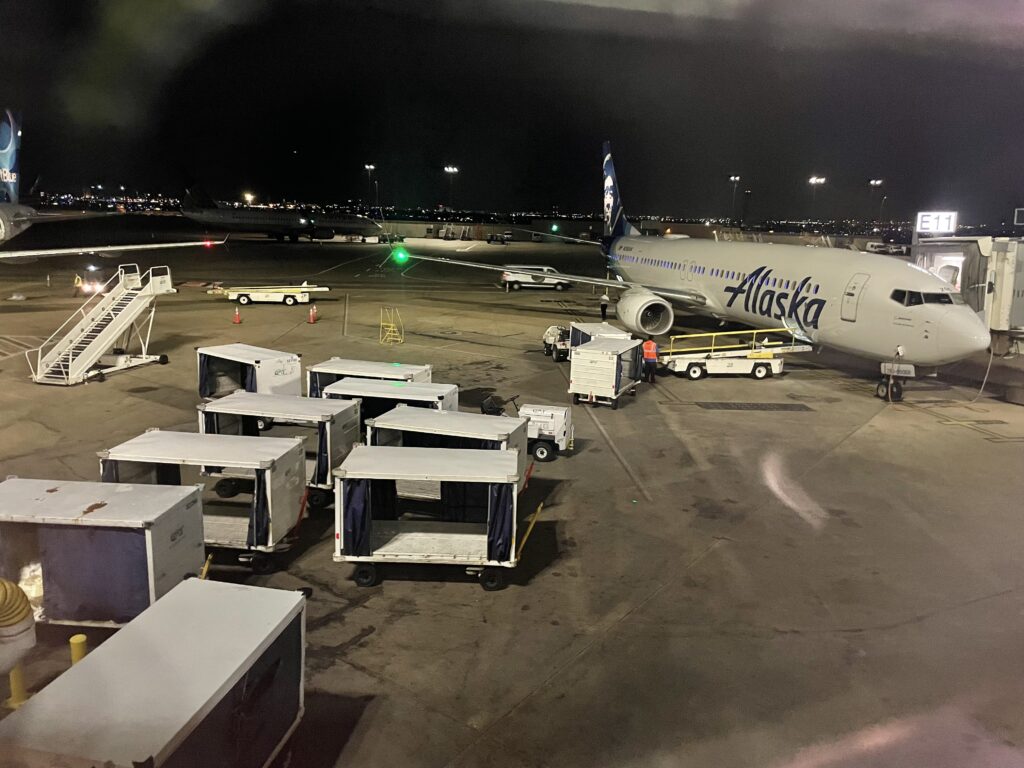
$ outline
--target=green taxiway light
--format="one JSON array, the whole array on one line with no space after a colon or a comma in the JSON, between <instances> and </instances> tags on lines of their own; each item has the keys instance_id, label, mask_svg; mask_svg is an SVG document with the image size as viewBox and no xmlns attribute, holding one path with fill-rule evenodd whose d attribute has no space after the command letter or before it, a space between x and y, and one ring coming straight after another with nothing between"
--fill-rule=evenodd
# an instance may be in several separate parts
<instances>
[{"instance_id":1,"label":"green taxiway light","mask_svg":"<svg viewBox=\"0 0 1024 768\"><path fill-rule=\"evenodd\" d=\"M396 248L392 254L392 257L395 262L399 264L404 264L409 260L410 256L408 252L403 248Z\"/></svg>"},{"instance_id":2,"label":"green taxiway light","mask_svg":"<svg viewBox=\"0 0 1024 768\"><path fill-rule=\"evenodd\" d=\"M552 224L551 227L551 232L557 232L559 229L559 225L557 224Z\"/></svg>"}]
</instances>

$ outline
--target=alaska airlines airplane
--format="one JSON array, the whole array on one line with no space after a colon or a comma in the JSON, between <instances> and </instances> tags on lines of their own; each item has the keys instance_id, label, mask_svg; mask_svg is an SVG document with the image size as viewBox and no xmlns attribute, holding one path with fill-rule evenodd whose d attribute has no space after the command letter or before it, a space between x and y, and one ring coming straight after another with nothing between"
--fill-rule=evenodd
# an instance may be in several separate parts
<instances>
[{"instance_id":1,"label":"alaska airlines airplane","mask_svg":"<svg viewBox=\"0 0 1024 768\"><path fill-rule=\"evenodd\" d=\"M632 332L643 336L667 334L675 322L674 304L684 311L760 328L787 328L801 340L896 365L897 376L914 376L913 366L932 367L953 362L987 348L991 340L987 327L951 284L913 264L888 256L830 248L739 242L713 242L701 239L645 237L628 222L623 209L609 143L604 144L604 237L601 244L616 279L545 273L544 278L558 277L573 282L622 289L616 308L617 319ZM877 393L893 400L900 399L902 388L891 376ZM416 258L498 270L504 267L409 254Z\"/></svg>"},{"instance_id":2,"label":"alaska airlines airplane","mask_svg":"<svg viewBox=\"0 0 1024 768\"><path fill-rule=\"evenodd\" d=\"M22 133L17 116L8 108L0 111L0 243L15 237L33 224L48 221L65 221L76 218L91 218L101 214L41 214L31 207L19 204L20 175L19 154ZM72 248L0 251L0 260L30 260L43 257L87 253L117 253L129 251L154 250L195 246L211 246L216 243L209 241L188 241L172 243L155 243L135 245L95 246Z\"/></svg>"},{"instance_id":3,"label":"alaska airlines airplane","mask_svg":"<svg viewBox=\"0 0 1024 768\"><path fill-rule=\"evenodd\" d=\"M181 210L183 216L213 228L234 232L264 234L281 241L287 238L296 243L300 237L307 237L311 240L328 240L338 235L378 236L382 228L369 218L353 214L328 216L298 209L229 208L220 206L207 194L196 188L187 189Z\"/></svg>"}]
</instances>

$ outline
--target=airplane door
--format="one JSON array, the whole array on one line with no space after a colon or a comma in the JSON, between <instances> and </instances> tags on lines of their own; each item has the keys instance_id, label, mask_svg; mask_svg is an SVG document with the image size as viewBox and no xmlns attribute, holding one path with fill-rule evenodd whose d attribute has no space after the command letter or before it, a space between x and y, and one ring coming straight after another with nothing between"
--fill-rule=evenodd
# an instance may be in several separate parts
<instances>
[{"instance_id":1,"label":"airplane door","mask_svg":"<svg viewBox=\"0 0 1024 768\"><path fill-rule=\"evenodd\" d=\"M859 273L851 278L844 291L841 306L841 320L854 323L857 319L857 310L862 290L869 278L869 274Z\"/></svg>"}]
</instances>

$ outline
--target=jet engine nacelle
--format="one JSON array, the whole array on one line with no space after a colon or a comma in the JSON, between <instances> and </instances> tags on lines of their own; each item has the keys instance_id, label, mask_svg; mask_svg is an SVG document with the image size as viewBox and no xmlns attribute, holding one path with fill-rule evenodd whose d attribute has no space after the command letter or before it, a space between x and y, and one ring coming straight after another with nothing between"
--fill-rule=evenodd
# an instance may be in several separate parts
<instances>
[{"instance_id":1,"label":"jet engine nacelle","mask_svg":"<svg viewBox=\"0 0 1024 768\"><path fill-rule=\"evenodd\" d=\"M667 301L648 290L633 288L622 294L616 306L617 319L631 332L644 337L664 334L670 330L674 321L674 311Z\"/></svg>"}]
</instances>

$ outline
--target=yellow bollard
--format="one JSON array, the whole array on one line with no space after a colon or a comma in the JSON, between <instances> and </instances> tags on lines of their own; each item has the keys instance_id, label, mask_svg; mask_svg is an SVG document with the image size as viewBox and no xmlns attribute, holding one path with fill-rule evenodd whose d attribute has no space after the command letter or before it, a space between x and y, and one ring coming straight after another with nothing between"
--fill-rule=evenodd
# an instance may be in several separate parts
<instances>
[{"instance_id":1,"label":"yellow bollard","mask_svg":"<svg viewBox=\"0 0 1024 768\"><path fill-rule=\"evenodd\" d=\"M87 638L86 634L75 634L69 640L71 663L72 666L83 660L88 653Z\"/></svg>"},{"instance_id":2,"label":"yellow bollard","mask_svg":"<svg viewBox=\"0 0 1024 768\"><path fill-rule=\"evenodd\" d=\"M15 711L29 699L25 685L23 668L20 663L12 668L9 673L10 697L4 701L4 706Z\"/></svg>"}]
</instances>

